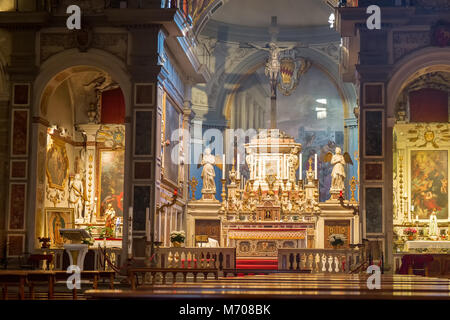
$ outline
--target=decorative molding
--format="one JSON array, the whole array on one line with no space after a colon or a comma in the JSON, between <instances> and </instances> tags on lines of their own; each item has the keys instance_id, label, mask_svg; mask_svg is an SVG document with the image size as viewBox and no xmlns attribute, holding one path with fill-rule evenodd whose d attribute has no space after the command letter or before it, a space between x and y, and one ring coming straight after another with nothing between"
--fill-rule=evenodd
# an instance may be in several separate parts
<instances>
[{"instance_id":1,"label":"decorative molding","mask_svg":"<svg viewBox=\"0 0 450 320\"><path fill-rule=\"evenodd\" d=\"M431 45L431 39L429 31L393 31L393 50L394 60L396 61L409 53L414 51Z\"/></svg>"}]
</instances>

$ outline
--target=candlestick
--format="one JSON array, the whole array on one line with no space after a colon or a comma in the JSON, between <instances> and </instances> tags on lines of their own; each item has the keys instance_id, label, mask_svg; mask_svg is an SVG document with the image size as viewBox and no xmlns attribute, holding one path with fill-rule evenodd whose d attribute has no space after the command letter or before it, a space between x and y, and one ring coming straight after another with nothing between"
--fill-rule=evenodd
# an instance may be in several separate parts
<instances>
[{"instance_id":1,"label":"candlestick","mask_svg":"<svg viewBox=\"0 0 450 320\"><path fill-rule=\"evenodd\" d=\"M299 156L299 180L302 180L302 153L300 153Z\"/></svg>"},{"instance_id":2,"label":"candlestick","mask_svg":"<svg viewBox=\"0 0 450 320\"><path fill-rule=\"evenodd\" d=\"M240 163L240 156L238 152L237 157L237 171L236 176L238 180L240 177L240 169L239 171Z\"/></svg>"},{"instance_id":3,"label":"candlestick","mask_svg":"<svg viewBox=\"0 0 450 320\"><path fill-rule=\"evenodd\" d=\"M315 177L314 175L316 181L317 179L317 154L315 154Z\"/></svg>"},{"instance_id":4,"label":"candlestick","mask_svg":"<svg viewBox=\"0 0 450 320\"><path fill-rule=\"evenodd\" d=\"M222 179L225 179L225 164L226 166L225 159L225 154L223 154L222 157Z\"/></svg>"},{"instance_id":5,"label":"candlestick","mask_svg":"<svg viewBox=\"0 0 450 320\"><path fill-rule=\"evenodd\" d=\"M128 257L131 258L132 256L132 230L133 212L133 208L131 207L129 207L128 216Z\"/></svg>"}]
</instances>

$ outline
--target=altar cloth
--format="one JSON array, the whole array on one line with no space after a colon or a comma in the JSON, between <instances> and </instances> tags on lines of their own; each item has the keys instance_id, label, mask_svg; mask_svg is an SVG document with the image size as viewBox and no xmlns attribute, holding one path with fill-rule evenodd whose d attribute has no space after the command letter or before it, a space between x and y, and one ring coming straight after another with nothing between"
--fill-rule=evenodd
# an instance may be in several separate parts
<instances>
[{"instance_id":1,"label":"altar cloth","mask_svg":"<svg viewBox=\"0 0 450 320\"><path fill-rule=\"evenodd\" d=\"M405 245L405 249L408 251L411 249L450 249L450 241L440 241L422 240L419 240L415 241L406 241Z\"/></svg>"}]
</instances>

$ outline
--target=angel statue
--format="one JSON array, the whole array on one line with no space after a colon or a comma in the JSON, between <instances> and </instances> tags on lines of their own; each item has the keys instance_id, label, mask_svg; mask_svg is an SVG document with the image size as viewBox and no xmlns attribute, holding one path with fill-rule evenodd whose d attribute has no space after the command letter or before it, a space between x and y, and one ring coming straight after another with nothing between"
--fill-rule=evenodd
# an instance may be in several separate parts
<instances>
[{"instance_id":1,"label":"angel statue","mask_svg":"<svg viewBox=\"0 0 450 320\"><path fill-rule=\"evenodd\" d=\"M330 193L337 192L345 189L344 181L346 176L345 171L345 165L349 163L353 165L350 155L346 151L343 155L340 147L336 147L334 156L330 151L325 155L324 162L330 162L333 167L331 175L332 179Z\"/></svg>"},{"instance_id":2,"label":"angel statue","mask_svg":"<svg viewBox=\"0 0 450 320\"><path fill-rule=\"evenodd\" d=\"M204 199L208 199L212 200L214 196L205 197L205 194L216 194L216 187L214 179L215 175L214 166L216 166L220 169L222 169L222 165L220 156L216 156L211 154L211 148L205 148L204 153L200 155L200 159L199 163L197 167L203 166L201 175L203 182L203 186L201 191Z\"/></svg>"}]
</instances>

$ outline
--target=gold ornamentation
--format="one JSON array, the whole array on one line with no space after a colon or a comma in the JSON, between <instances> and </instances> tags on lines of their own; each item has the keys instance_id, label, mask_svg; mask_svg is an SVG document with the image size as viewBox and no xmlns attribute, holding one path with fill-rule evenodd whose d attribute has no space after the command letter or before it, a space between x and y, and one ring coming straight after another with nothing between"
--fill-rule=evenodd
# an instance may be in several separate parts
<instances>
[{"instance_id":1,"label":"gold ornamentation","mask_svg":"<svg viewBox=\"0 0 450 320\"><path fill-rule=\"evenodd\" d=\"M356 187L357 183L356 179L353 175L352 178L350 182L351 197L350 201L353 202L355 202L356 201L355 196Z\"/></svg>"},{"instance_id":2,"label":"gold ornamentation","mask_svg":"<svg viewBox=\"0 0 450 320\"><path fill-rule=\"evenodd\" d=\"M191 177L193 178L189 181L189 185L191 192L191 200L195 200L195 194L196 188L198 184L198 180L194 177Z\"/></svg>"},{"instance_id":3,"label":"gold ornamentation","mask_svg":"<svg viewBox=\"0 0 450 320\"><path fill-rule=\"evenodd\" d=\"M46 168L46 172L48 180L49 187L57 189L64 191L67 182L68 176L69 162L65 146L65 142L63 140L56 138L52 136L52 146L48 149L47 153Z\"/></svg>"}]
</instances>

